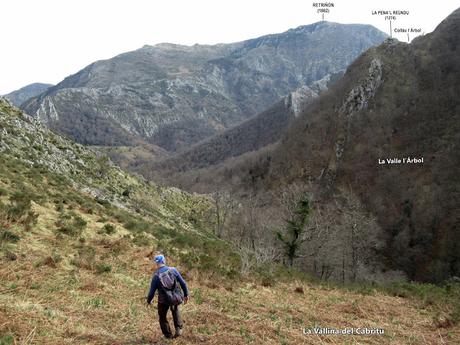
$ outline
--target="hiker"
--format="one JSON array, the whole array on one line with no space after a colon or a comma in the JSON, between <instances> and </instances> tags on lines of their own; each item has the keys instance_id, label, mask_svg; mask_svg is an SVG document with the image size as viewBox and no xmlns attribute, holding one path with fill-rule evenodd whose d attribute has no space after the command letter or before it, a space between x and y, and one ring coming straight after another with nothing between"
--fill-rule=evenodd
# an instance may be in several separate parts
<instances>
[{"instance_id":1,"label":"hiker","mask_svg":"<svg viewBox=\"0 0 460 345\"><path fill-rule=\"evenodd\" d=\"M157 255L154 259L156 270L153 276L147 300L148 306L152 301L156 291L158 288L158 312L160 325L163 335L167 338L172 338L173 336L167 318L167 313L169 309L171 309L175 330L174 338L181 335L183 326L179 310L179 305L183 303L186 304L188 301L188 289L186 283L176 268L166 266L165 256L161 255ZM181 290L179 288L177 283L179 282Z\"/></svg>"}]
</instances>

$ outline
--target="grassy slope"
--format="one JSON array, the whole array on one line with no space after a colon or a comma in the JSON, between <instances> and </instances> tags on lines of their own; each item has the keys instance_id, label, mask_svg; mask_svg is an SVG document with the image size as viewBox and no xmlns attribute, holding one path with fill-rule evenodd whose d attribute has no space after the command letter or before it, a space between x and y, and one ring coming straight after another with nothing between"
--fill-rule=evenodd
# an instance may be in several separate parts
<instances>
[{"instance_id":1,"label":"grassy slope","mask_svg":"<svg viewBox=\"0 0 460 345\"><path fill-rule=\"evenodd\" d=\"M366 295L299 282L294 286L303 286L304 294L293 292L294 285L279 284L275 287L262 287L251 284L239 283L231 290L204 283L200 272L192 272L186 275L192 292L192 301L182 309L187 331L182 339L170 342L177 344L196 344L200 343L217 344L317 344L322 342L336 344L350 343L383 344L456 344L460 338L459 328L440 328L433 324L434 311L430 306L420 307L412 300L390 296L376 292ZM73 270L60 263L56 268L45 265L38 267L33 262L46 256L33 251L30 257L18 260L1 269L2 285L0 323L2 327L2 332L13 335L18 343L42 344L160 344L160 333L156 320L156 309L144 307L143 302L151 266L145 257L147 251L130 247L124 254L108 261L115 263L112 272L98 275L88 270ZM315 324L331 327L381 327L386 329L387 335L366 337L302 336L301 329ZM100 246L97 253L103 254L111 251ZM63 250L70 246L64 245L59 248Z\"/></svg>"},{"instance_id":2,"label":"grassy slope","mask_svg":"<svg viewBox=\"0 0 460 345\"><path fill-rule=\"evenodd\" d=\"M207 220L209 201L204 197L186 194L174 189L160 188L125 173L89 151L40 128L9 105L0 100L0 202L0 344L162 344L154 306L145 308L144 299L152 271L150 258L154 252L162 251L177 260L170 262L184 272L192 293L191 303L183 308L186 330L183 338L170 342L177 344L311 344L324 343L415 344L458 343L460 339L459 327L451 325L453 305L438 302L453 297L443 290L425 285L417 287L417 292L425 298L395 297L390 293L372 289L348 290L323 285L298 278L288 284L285 276L279 277L279 282L269 286L260 279L239 276L239 258L230 245L213 237L207 230L211 225ZM334 327L383 327L387 335L370 337L302 336L301 328L315 325ZM42 160L44 164L29 163Z\"/></svg>"}]
</instances>

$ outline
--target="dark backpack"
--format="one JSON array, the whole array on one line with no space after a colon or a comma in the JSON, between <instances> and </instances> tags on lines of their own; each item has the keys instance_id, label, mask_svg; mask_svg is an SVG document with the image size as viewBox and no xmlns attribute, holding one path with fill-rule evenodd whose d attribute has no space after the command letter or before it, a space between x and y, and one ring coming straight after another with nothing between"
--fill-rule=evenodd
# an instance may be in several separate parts
<instances>
[{"instance_id":1,"label":"dark backpack","mask_svg":"<svg viewBox=\"0 0 460 345\"><path fill-rule=\"evenodd\" d=\"M176 276L171 268L168 268L167 270L161 273L158 273L158 277L160 281L166 296L168 304L175 306L179 305L183 303L184 299L183 293L179 287Z\"/></svg>"}]
</instances>

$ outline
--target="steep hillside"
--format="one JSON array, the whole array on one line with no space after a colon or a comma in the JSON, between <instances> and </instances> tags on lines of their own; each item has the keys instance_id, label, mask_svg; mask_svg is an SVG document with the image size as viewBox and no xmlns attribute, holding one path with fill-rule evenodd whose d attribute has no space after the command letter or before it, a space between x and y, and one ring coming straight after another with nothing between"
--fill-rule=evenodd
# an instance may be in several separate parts
<instances>
[{"instance_id":1,"label":"steep hillside","mask_svg":"<svg viewBox=\"0 0 460 345\"><path fill-rule=\"evenodd\" d=\"M225 260L232 260L232 250L204 230L211 225L203 223L211 207L208 197L193 196L175 189L158 187L139 178L131 176L112 164L109 160L78 144L73 143L41 127L38 122L1 100L0 136L1 174L1 188L0 219L2 240L22 243L30 240L35 244L39 254L43 246L52 246L56 240L69 240L69 244L76 245L101 234L100 240L104 238L104 234L114 234L113 240L127 240L147 244L161 241L161 245L168 251L168 244L181 237L182 244L192 250L183 248L180 255L193 256L194 244L210 246L209 251L213 251L211 243L215 243L219 251L229 249L228 254L220 264L203 254L191 260L196 263L206 260L209 267L220 266L223 272L231 272L233 264ZM235 255L234 265L239 261ZM72 260L73 254L65 257Z\"/></svg>"},{"instance_id":2,"label":"steep hillside","mask_svg":"<svg viewBox=\"0 0 460 345\"><path fill-rule=\"evenodd\" d=\"M460 274L460 231L459 227L460 183L459 175L460 157L460 104L458 96L460 88L460 9L439 25L435 32L420 38L409 45L393 41L371 50L359 59L350 67L346 77L336 91L307 110L308 114L293 126L274 156L271 174L299 178L302 170L306 168L303 178L320 178L322 191L327 192L339 186L349 186L377 217L388 237L385 252L389 265L404 270L412 279L438 281ZM409 162L389 165L387 160L392 158L423 159L423 163ZM284 169L286 159L293 164L289 170ZM386 160L385 165L379 164L379 160Z\"/></svg>"},{"instance_id":3,"label":"steep hillside","mask_svg":"<svg viewBox=\"0 0 460 345\"><path fill-rule=\"evenodd\" d=\"M33 97L35 97L41 94L54 85L51 84L37 83L32 84L28 85L12 92L4 96L6 98L15 106L20 107L24 102Z\"/></svg>"},{"instance_id":4,"label":"steep hillside","mask_svg":"<svg viewBox=\"0 0 460 345\"><path fill-rule=\"evenodd\" d=\"M26 112L39 118L50 127L83 144L105 146L134 146L132 135L170 151L187 147L191 144L222 131L264 110L294 90L332 73L342 70L355 58L366 49L383 41L385 35L373 27L365 25L346 25L323 22L291 29L284 33L271 35L232 44L182 46L170 44L149 46L102 61L95 62L24 105Z\"/></svg>"},{"instance_id":5,"label":"steep hillside","mask_svg":"<svg viewBox=\"0 0 460 345\"><path fill-rule=\"evenodd\" d=\"M195 173L197 186L208 185L208 189L225 186L244 195L277 195L290 186L299 185L306 189L314 202L322 211L333 206L336 224L347 224L344 216L350 211L346 200L357 197L363 207L359 217L366 220L369 215L376 217L378 228L374 226L384 244L368 243L377 252L372 256L382 255L386 269L402 270L410 279L439 282L454 276L460 276L460 231L459 227L460 183L459 175L460 157L460 105L458 95L460 91L460 10L457 10L437 27L433 33L418 38L411 44L390 40L360 56L348 69L344 77L325 94L307 107L285 134L279 145L219 167ZM337 236L330 239L329 249L321 258L327 261L336 252ZM307 251L315 250L304 245L305 259L298 261L299 266L311 264ZM343 228L359 231L361 220ZM317 248L326 248L328 242L318 237ZM341 270L342 261L338 257L333 266L336 272ZM262 210L270 205L270 199L264 199ZM360 258L361 264L366 265L366 260Z\"/></svg>"}]
</instances>

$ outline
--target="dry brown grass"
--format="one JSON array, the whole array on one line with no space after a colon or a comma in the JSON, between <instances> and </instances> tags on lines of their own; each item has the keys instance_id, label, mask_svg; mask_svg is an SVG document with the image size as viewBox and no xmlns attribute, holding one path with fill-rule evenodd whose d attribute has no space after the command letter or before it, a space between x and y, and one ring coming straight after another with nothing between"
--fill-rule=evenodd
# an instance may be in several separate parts
<instances>
[{"instance_id":1,"label":"dry brown grass","mask_svg":"<svg viewBox=\"0 0 460 345\"><path fill-rule=\"evenodd\" d=\"M234 282L233 289L215 284L199 271L188 272L187 277L192 295L191 302L182 308L186 331L181 339L162 341L158 325L155 306L147 307L144 300L148 287L152 268L148 256L150 249L130 246L119 257L111 256L107 242L117 242L117 238L104 240L105 246L100 245L101 239L93 238L84 245L94 246L97 252L96 257L111 265L113 270L109 273L99 274L92 270L74 267L68 262L75 253L77 242L73 239L64 239L58 243L50 237L45 236L40 239L41 246L29 246L27 239L20 241L15 251L22 254L14 261L3 259L0 271L0 335L10 334L14 336L14 344L108 344L116 345L145 344L370 344L460 344L460 329L453 327L443 328L438 325L436 312L428 307L422 308L413 300L389 296L379 292L366 295L298 281L289 284L279 283L272 287L263 287L257 282ZM364 336L304 335L301 329L316 326L327 327L376 327L385 329L385 336ZM53 246L64 259L55 266L44 264L51 253L42 250ZM301 287L303 294L294 292Z\"/></svg>"},{"instance_id":2,"label":"dry brown grass","mask_svg":"<svg viewBox=\"0 0 460 345\"><path fill-rule=\"evenodd\" d=\"M395 344L460 344L460 328L444 322L438 309L409 298L393 297L375 290L365 294L298 280L287 283L276 283L271 286L263 286L262 281L214 279L211 273L195 269L184 273L191 291L191 302L182 308L185 329L183 337L173 340L163 340L158 326L155 304L147 308L145 301L152 271L150 258L156 250L156 240L151 240L149 246L136 246L127 238L121 237L129 232L118 222L116 234L108 235L96 232L101 226L97 216L79 213L89 223L83 233L84 241L77 237L65 236L56 237L53 226L59 215L51 205L33 205L39 216L37 224L31 231L21 231L21 240L15 244L2 244L0 259L0 344L11 336L13 344L94 344L121 345L154 344ZM304 335L302 329L315 326L334 328L355 327L376 327L385 329L385 335L365 336ZM85 248L93 248L95 252L91 263L77 255ZM102 263L111 267L110 272L98 273L97 265Z\"/></svg>"}]
</instances>

